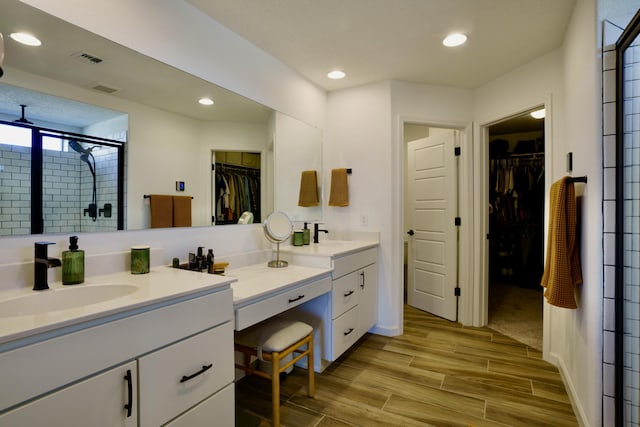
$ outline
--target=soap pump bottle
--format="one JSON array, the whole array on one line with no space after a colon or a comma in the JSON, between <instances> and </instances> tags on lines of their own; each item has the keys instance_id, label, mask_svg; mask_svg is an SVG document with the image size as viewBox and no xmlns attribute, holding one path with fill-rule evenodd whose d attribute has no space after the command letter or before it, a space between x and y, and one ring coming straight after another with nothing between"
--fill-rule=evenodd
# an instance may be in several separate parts
<instances>
[{"instance_id":1,"label":"soap pump bottle","mask_svg":"<svg viewBox=\"0 0 640 427\"><path fill-rule=\"evenodd\" d=\"M84 283L84 250L78 250L78 236L71 236L69 240L70 240L69 250L62 252L62 281L63 285L69 285Z\"/></svg>"},{"instance_id":2,"label":"soap pump bottle","mask_svg":"<svg viewBox=\"0 0 640 427\"><path fill-rule=\"evenodd\" d=\"M310 243L310 230L308 227L308 223L306 222L304 222L303 235L303 244L305 245L309 245Z\"/></svg>"}]
</instances>

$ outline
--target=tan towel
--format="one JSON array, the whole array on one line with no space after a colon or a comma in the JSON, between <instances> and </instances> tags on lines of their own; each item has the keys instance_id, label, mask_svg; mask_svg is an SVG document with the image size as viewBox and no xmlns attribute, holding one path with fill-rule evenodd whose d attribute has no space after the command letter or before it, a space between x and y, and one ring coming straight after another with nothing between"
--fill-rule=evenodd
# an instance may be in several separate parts
<instances>
[{"instance_id":1,"label":"tan towel","mask_svg":"<svg viewBox=\"0 0 640 427\"><path fill-rule=\"evenodd\" d=\"M317 206L319 203L317 179L317 173L314 169L309 171L302 171L301 177L298 206L307 207Z\"/></svg>"},{"instance_id":2,"label":"tan towel","mask_svg":"<svg viewBox=\"0 0 640 427\"><path fill-rule=\"evenodd\" d=\"M173 196L173 227L191 227L192 223L192 208L191 210L192 196Z\"/></svg>"},{"instance_id":3,"label":"tan towel","mask_svg":"<svg viewBox=\"0 0 640 427\"><path fill-rule=\"evenodd\" d=\"M149 197L150 199L150 224L151 228L164 228L173 226L173 209L172 196L166 195L151 194Z\"/></svg>"},{"instance_id":4,"label":"tan towel","mask_svg":"<svg viewBox=\"0 0 640 427\"><path fill-rule=\"evenodd\" d=\"M349 199L347 175L347 168L332 169L329 205L330 206L336 206L343 207L349 205Z\"/></svg>"},{"instance_id":5,"label":"tan towel","mask_svg":"<svg viewBox=\"0 0 640 427\"><path fill-rule=\"evenodd\" d=\"M547 251L543 276L540 284L546 288L544 295L550 304L560 307L573 309L577 308L574 291L576 286L582 283L582 276L576 237L577 211L574 184L567 181L568 177L564 177L553 184L550 191L549 222Z\"/></svg>"}]
</instances>

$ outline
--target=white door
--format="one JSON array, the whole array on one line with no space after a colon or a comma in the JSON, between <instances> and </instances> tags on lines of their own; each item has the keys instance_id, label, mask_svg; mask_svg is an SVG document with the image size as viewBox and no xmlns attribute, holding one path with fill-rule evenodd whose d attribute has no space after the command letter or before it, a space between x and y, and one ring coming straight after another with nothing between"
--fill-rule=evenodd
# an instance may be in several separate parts
<instances>
[{"instance_id":1,"label":"white door","mask_svg":"<svg viewBox=\"0 0 640 427\"><path fill-rule=\"evenodd\" d=\"M457 269L458 242L455 221L457 214L457 164L455 154L457 132L449 130L430 137L410 142L408 146L408 199L407 208L411 210L408 218L409 236L407 297L409 305L447 319L455 321L457 316L457 298L454 293L457 286Z\"/></svg>"}]
</instances>

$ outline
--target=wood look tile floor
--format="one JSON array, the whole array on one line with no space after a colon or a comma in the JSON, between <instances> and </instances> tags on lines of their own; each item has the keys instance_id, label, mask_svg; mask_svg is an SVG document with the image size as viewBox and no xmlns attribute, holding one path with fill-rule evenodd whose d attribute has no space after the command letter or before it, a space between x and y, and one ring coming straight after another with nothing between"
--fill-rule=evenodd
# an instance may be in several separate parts
<instances>
[{"instance_id":1,"label":"wood look tile floor","mask_svg":"<svg viewBox=\"0 0 640 427\"><path fill-rule=\"evenodd\" d=\"M540 352L490 329L466 327L405 306L404 335L395 338L368 334L338 360L316 377L316 397L306 397L306 371L296 368L282 384L281 401L281 425L294 427L369 426L578 426L558 369L541 359ZM260 426L269 426L271 413L270 381L252 375L236 383L236 407L260 418Z\"/></svg>"}]
</instances>

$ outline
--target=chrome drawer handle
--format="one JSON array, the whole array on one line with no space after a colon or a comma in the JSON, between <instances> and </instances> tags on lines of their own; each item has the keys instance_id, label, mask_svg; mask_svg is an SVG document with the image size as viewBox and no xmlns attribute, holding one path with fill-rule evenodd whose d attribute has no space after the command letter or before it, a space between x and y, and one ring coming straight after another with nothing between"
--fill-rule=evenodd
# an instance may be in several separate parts
<instances>
[{"instance_id":1,"label":"chrome drawer handle","mask_svg":"<svg viewBox=\"0 0 640 427\"><path fill-rule=\"evenodd\" d=\"M192 379L202 374L208 370L214 365L212 364L208 364L210 365L203 365L201 370L191 375L187 376L186 375L181 378L180 383L183 383Z\"/></svg>"},{"instance_id":2,"label":"chrome drawer handle","mask_svg":"<svg viewBox=\"0 0 640 427\"><path fill-rule=\"evenodd\" d=\"M344 297L347 297L353 294L354 292L355 291L352 290L348 291L344 293Z\"/></svg>"},{"instance_id":3,"label":"chrome drawer handle","mask_svg":"<svg viewBox=\"0 0 640 427\"><path fill-rule=\"evenodd\" d=\"M299 296L295 298L291 298L287 301L290 303L295 302L304 298L306 296L304 295L299 295Z\"/></svg>"},{"instance_id":4,"label":"chrome drawer handle","mask_svg":"<svg viewBox=\"0 0 640 427\"><path fill-rule=\"evenodd\" d=\"M346 336L353 332L354 330L354 328L351 328L347 329L347 330L343 332L344 336Z\"/></svg>"}]
</instances>

